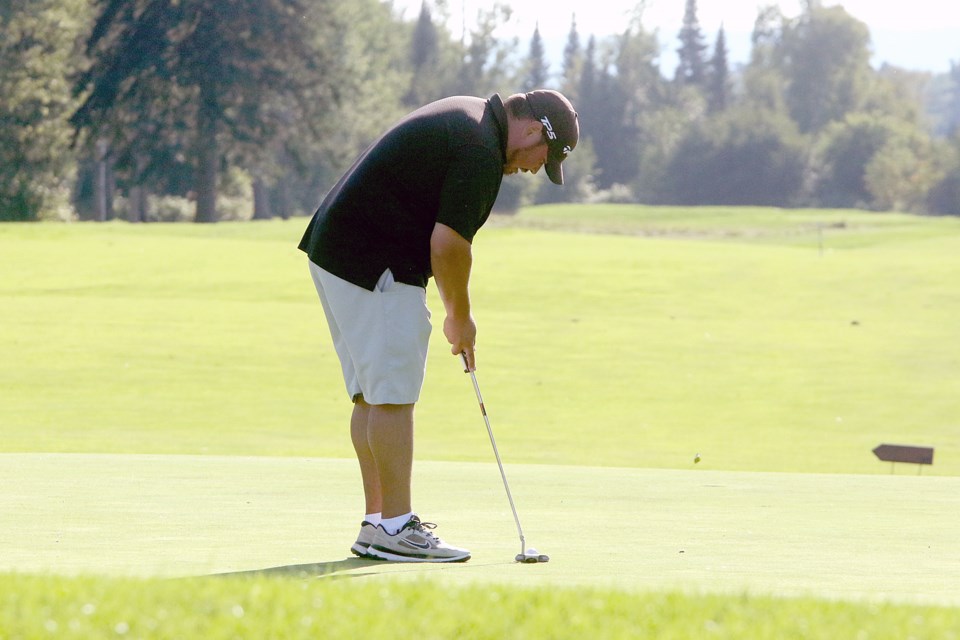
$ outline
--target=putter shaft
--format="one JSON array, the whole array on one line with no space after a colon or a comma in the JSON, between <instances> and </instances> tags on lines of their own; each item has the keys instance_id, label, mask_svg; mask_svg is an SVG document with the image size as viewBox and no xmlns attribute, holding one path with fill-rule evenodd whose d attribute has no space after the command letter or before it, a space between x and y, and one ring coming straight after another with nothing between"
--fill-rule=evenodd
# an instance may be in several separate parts
<instances>
[{"instance_id":1,"label":"putter shaft","mask_svg":"<svg viewBox=\"0 0 960 640\"><path fill-rule=\"evenodd\" d=\"M521 544L521 554L525 553L526 545L521 525L504 470L495 440L490 421L486 411L484 403L475 372L470 370L466 358L465 354L461 353L460 356L464 367L464 371L470 375L493 450L507 496L516 525Z\"/></svg>"}]
</instances>

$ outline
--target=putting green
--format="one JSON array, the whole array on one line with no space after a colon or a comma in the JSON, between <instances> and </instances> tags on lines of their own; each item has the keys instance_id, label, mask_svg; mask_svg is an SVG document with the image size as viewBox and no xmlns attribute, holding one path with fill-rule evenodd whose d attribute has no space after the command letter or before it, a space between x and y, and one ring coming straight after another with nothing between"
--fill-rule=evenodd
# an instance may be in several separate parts
<instances>
[{"instance_id":1,"label":"putting green","mask_svg":"<svg viewBox=\"0 0 960 640\"><path fill-rule=\"evenodd\" d=\"M416 505L426 519L440 523L438 534L472 549L475 557L464 565L395 565L353 559L348 553L362 508L355 462L342 459L83 454L0 454L0 514L0 572L174 576L231 573L268 573L372 580L424 578L536 586L559 585L609 586L622 589L764 594L960 605L960 517L960 478L905 475L832 475L714 471L699 467L683 470L637 469L508 464L506 469L530 546L552 555L550 564L518 565L511 560L521 547L494 463L418 462L415 469Z\"/></svg>"}]
</instances>

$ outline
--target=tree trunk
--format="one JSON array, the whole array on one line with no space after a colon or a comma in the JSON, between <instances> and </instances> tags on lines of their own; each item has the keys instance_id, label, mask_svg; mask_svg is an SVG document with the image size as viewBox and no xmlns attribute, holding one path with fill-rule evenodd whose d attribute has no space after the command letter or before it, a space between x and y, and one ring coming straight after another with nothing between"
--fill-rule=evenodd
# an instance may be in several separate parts
<instances>
[{"instance_id":1,"label":"tree trunk","mask_svg":"<svg viewBox=\"0 0 960 640\"><path fill-rule=\"evenodd\" d=\"M200 223L211 223L217 221L216 206L217 194L218 160L219 160L216 137L217 122L216 107L216 97L212 87L205 85L201 87L200 106L198 117L198 170L196 182L196 190L197 198L195 222Z\"/></svg>"},{"instance_id":2,"label":"tree trunk","mask_svg":"<svg viewBox=\"0 0 960 640\"><path fill-rule=\"evenodd\" d=\"M147 165L147 158L142 154L138 154L136 158L135 177L135 185L130 190L129 213L128 221L134 223L145 222L147 213L147 193L146 189L143 185L143 174Z\"/></svg>"},{"instance_id":3,"label":"tree trunk","mask_svg":"<svg viewBox=\"0 0 960 640\"><path fill-rule=\"evenodd\" d=\"M278 200L278 206L280 210L279 214L283 220L288 220L290 217L291 201L289 183L283 179L278 186L278 192L277 196Z\"/></svg>"},{"instance_id":4,"label":"tree trunk","mask_svg":"<svg viewBox=\"0 0 960 640\"><path fill-rule=\"evenodd\" d=\"M273 216L270 204L269 191L261 177L255 177L252 184L254 204L253 219L260 220L271 219Z\"/></svg>"},{"instance_id":5,"label":"tree trunk","mask_svg":"<svg viewBox=\"0 0 960 640\"><path fill-rule=\"evenodd\" d=\"M108 160L109 150L109 143L103 139L96 142L96 171L94 184L95 220L103 222L113 218L112 203L112 197L111 172Z\"/></svg>"},{"instance_id":6,"label":"tree trunk","mask_svg":"<svg viewBox=\"0 0 960 640\"><path fill-rule=\"evenodd\" d=\"M117 191L116 182L116 177L113 162L108 157L106 168L107 173L106 188L107 199L106 200L106 218L108 221L116 219L116 212L114 208L115 196Z\"/></svg>"}]
</instances>

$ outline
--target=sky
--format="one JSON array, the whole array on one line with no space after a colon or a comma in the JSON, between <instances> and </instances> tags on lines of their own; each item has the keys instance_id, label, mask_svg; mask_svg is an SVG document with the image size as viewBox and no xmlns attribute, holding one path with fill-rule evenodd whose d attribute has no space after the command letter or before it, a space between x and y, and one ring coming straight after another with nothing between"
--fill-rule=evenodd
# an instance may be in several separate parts
<instances>
[{"instance_id":1,"label":"sky","mask_svg":"<svg viewBox=\"0 0 960 640\"><path fill-rule=\"evenodd\" d=\"M885 62L906 69L942 73L949 70L951 61L960 62L960 13L941 0L910 0L906 3L889 0L846 0L841 2L825 0L826 5L842 4L851 15L867 24L871 33L873 55L872 62L876 67ZM629 22L637 0L500 0L512 8L511 21L496 33L501 38L517 37L522 47L526 47L537 24L545 44L547 55L558 71L561 54L574 14L581 43L585 44L590 35L601 37L623 31ZM721 23L725 30L729 58L732 64L747 62L750 50L750 36L758 7L774 3L766 0L698 0L697 13L701 29L711 50ZM642 21L647 30L658 30L661 47L661 67L672 71L676 61L677 33L681 27L685 4L684 0L647 0ZM464 16L468 25L474 25L478 9L491 7L494 0L445 0L451 16L449 27L454 34L461 34ZM423 0L392 0L395 8L411 20L418 15ZM786 16L800 15L800 0L781 0L777 2Z\"/></svg>"}]
</instances>

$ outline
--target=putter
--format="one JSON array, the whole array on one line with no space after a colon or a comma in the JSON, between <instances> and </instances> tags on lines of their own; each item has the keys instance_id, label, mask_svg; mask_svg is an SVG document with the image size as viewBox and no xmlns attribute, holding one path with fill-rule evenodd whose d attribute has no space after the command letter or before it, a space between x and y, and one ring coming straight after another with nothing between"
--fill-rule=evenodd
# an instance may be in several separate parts
<instances>
[{"instance_id":1,"label":"putter","mask_svg":"<svg viewBox=\"0 0 960 640\"><path fill-rule=\"evenodd\" d=\"M465 373L470 374L473 385L494 453L496 460L516 525L521 545L521 552L515 556L515 561L523 563L543 563L549 561L549 555L539 554L535 548L526 548L525 540L518 515L507 480L483 400L475 373L469 369L465 353L461 352L460 356Z\"/></svg>"}]
</instances>

